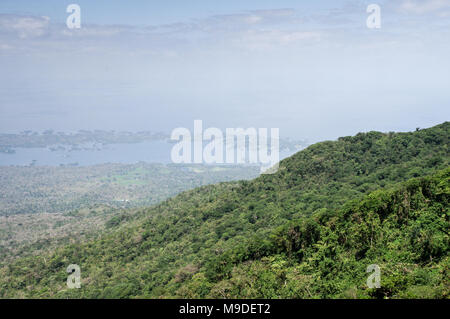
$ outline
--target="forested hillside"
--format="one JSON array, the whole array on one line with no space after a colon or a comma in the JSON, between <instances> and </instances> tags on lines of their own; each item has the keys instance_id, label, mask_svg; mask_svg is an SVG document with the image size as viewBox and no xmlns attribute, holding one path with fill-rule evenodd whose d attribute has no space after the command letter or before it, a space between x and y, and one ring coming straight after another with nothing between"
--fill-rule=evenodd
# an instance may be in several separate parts
<instances>
[{"instance_id":1,"label":"forested hillside","mask_svg":"<svg viewBox=\"0 0 450 319\"><path fill-rule=\"evenodd\" d=\"M427 298L441 298L450 296L450 261L449 252L450 242L449 231L450 169L446 169L430 177L413 179L388 190L375 191L362 199L350 201L337 210L323 212L291 222L278 228L267 237L255 236L209 261L200 273L189 279L177 292L182 297L271 298L366 298L370 297ZM380 289L368 288L366 282L367 276L366 267L373 264L380 266Z\"/></svg>"},{"instance_id":2,"label":"forested hillside","mask_svg":"<svg viewBox=\"0 0 450 319\"><path fill-rule=\"evenodd\" d=\"M62 247L49 255L19 259L0 268L0 297L84 297L88 298L183 297L323 298L334 297L447 297L449 293L449 233L449 151L450 122L411 133L388 133L370 132L313 145L280 163L280 170L275 174L262 176L252 181L234 182L202 187L186 192L142 212L137 219L115 225L117 229L95 240ZM382 269L381 289L365 288L366 266L377 263ZM82 288L69 290L66 285L68 264L78 264L81 268Z\"/></svg>"}]
</instances>

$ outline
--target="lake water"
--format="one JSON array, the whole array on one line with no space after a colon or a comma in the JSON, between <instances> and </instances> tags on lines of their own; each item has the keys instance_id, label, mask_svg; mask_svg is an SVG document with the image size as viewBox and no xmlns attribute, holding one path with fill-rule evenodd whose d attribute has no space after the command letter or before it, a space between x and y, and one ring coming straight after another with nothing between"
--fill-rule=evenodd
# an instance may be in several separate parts
<instances>
[{"instance_id":1,"label":"lake water","mask_svg":"<svg viewBox=\"0 0 450 319\"><path fill-rule=\"evenodd\" d=\"M78 148L69 150L70 147L53 147L53 151L48 148L16 148L15 153L11 154L0 153L0 166L9 166L13 165L24 166L34 165L39 166L50 166L71 165L86 166L107 163L114 163L131 164L139 162L158 163L172 163L171 158L171 151L174 144L163 141L150 141L148 142L125 144L113 144L97 146L89 145L84 145ZM290 156L293 152L288 151L280 151L280 159Z\"/></svg>"},{"instance_id":2,"label":"lake water","mask_svg":"<svg viewBox=\"0 0 450 319\"><path fill-rule=\"evenodd\" d=\"M85 148L73 150L55 150L53 151L48 148L16 148L14 154L8 154L0 153L0 166L6 166L13 165L26 166L32 164L39 166L47 166L72 165L76 163L80 166L84 166L108 163L119 163L130 164L142 161L144 162L171 163L170 155L172 144L162 141L147 142L128 144L113 144L101 146L101 149L94 148L88 149Z\"/></svg>"}]
</instances>

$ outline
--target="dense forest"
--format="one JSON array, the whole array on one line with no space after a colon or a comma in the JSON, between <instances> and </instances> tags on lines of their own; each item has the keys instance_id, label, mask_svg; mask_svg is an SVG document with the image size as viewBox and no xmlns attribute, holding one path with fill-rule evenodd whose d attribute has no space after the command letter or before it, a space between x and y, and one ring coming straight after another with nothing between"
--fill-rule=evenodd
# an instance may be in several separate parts
<instances>
[{"instance_id":1,"label":"dense forest","mask_svg":"<svg viewBox=\"0 0 450 319\"><path fill-rule=\"evenodd\" d=\"M57 248L54 252L39 256L25 257L0 265L0 297L75 298L162 298L184 297L191 298L384 298L448 298L450 293L449 268L449 205L450 187L449 150L450 122L409 133L388 133L370 132L315 144L282 161L276 174L262 176L251 181L230 182L197 188L180 194L157 205L134 214L132 218L117 219L110 223L110 231L96 239ZM68 289L66 268L70 264L78 264L81 268L82 285L80 289ZM381 288L368 288L366 267L376 263L381 269Z\"/></svg>"}]
</instances>

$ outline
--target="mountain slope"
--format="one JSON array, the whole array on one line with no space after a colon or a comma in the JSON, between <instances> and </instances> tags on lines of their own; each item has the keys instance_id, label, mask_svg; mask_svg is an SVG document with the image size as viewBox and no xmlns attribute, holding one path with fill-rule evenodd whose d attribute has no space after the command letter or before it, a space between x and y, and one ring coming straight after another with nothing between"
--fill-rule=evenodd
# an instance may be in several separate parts
<instances>
[{"instance_id":1,"label":"mountain slope","mask_svg":"<svg viewBox=\"0 0 450 319\"><path fill-rule=\"evenodd\" d=\"M280 227L264 238L256 236L210 260L202 272L187 280L178 291L179 296L185 297L248 298L352 298L385 297L418 298L435 298L450 297L450 212L449 208L450 194L450 167L429 177L412 179L387 190L378 190L359 200L350 201L337 211L329 211L288 223ZM368 289L366 282L367 276L366 267L375 264L381 268L380 289Z\"/></svg>"},{"instance_id":2,"label":"mountain slope","mask_svg":"<svg viewBox=\"0 0 450 319\"><path fill-rule=\"evenodd\" d=\"M119 225L117 231L86 243L62 247L49 256L25 258L4 266L0 271L0 297L73 297L102 298L197 296L235 296L235 292L216 288L217 283L227 284L230 274L214 268L214 262L251 238L268 238L276 229L297 220L309 220L321 216L326 224L346 202L362 198L369 192L417 177L428 175L448 167L449 157L448 151L450 123L446 122L432 128L409 133L361 133L353 137L341 138L337 141L318 143L281 162L279 171L275 174L262 176L252 181L225 183L200 188L183 193L148 210L139 218L127 224ZM77 264L81 267L82 289L68 290L65 283L67 276L65 269L70 264ZM335 296L342 289L332 286L306 295L317 297ZM261 288L254 293L240 296L287 296L283 294L265 294ZM299 272L299 277L285 280L294 284L302 280L303 273ZM252 257L259 258L266 254L273 257L273 251L269 250ZM325 265L331 269L340 269L332 261ZM238 269L247 266L238 261ZM352 233L347 236L357 238L357 234ZM285 268L283 262L276 267ZM345 274L352 276L347 268ZM291 296L304 296L299 293Z\"/></svg>"}]
</instances>

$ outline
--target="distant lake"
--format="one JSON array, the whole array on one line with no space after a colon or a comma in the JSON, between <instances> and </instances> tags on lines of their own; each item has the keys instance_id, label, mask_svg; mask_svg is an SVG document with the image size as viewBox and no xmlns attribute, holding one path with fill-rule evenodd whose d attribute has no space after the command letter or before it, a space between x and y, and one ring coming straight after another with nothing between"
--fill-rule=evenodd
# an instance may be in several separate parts
<instances>
[{"instance_id":1,"label":"distant lake","mask_svg":"<svg viewBox=\"0 0 450 319\"><path fill-rule=\"evenodd\" d=\"M53 166L68 165L87 166L108 163L112 163L131 164L139 162L158 163L171 163L171 150L174 144L169 143L165 141L147 141L149 142L118 144L98 145L92 144L73 147L65 145L48 148L15 148L15 153L11 154L0 153L0 166L12 166L10 165L25 166L33 165L40 166ZM290 156L293 152L288 151L280 151L280 159Z\"/></svg>"},{"instance_id":2,"label":"distant lake","mask_svg":"<svg viewBox=\"0 0 450 319\"><path fill-rule=\"evenodd\" d=\"M8 154L0 153L0 166L6 166L13 165L26 166L32 164L39 166L47 166L72 165L77 164L80 166L86 166L107 163L117 163L130 164L138 162L171 163L170 153L173 145L164 141L150 141L148 142L126 144L111 144L98 146L92 145L83 145L76 149L72 149L61 147L53 147L53 151L49 148L16 148L14 154Z\"/></svg>"}]
</instances>

